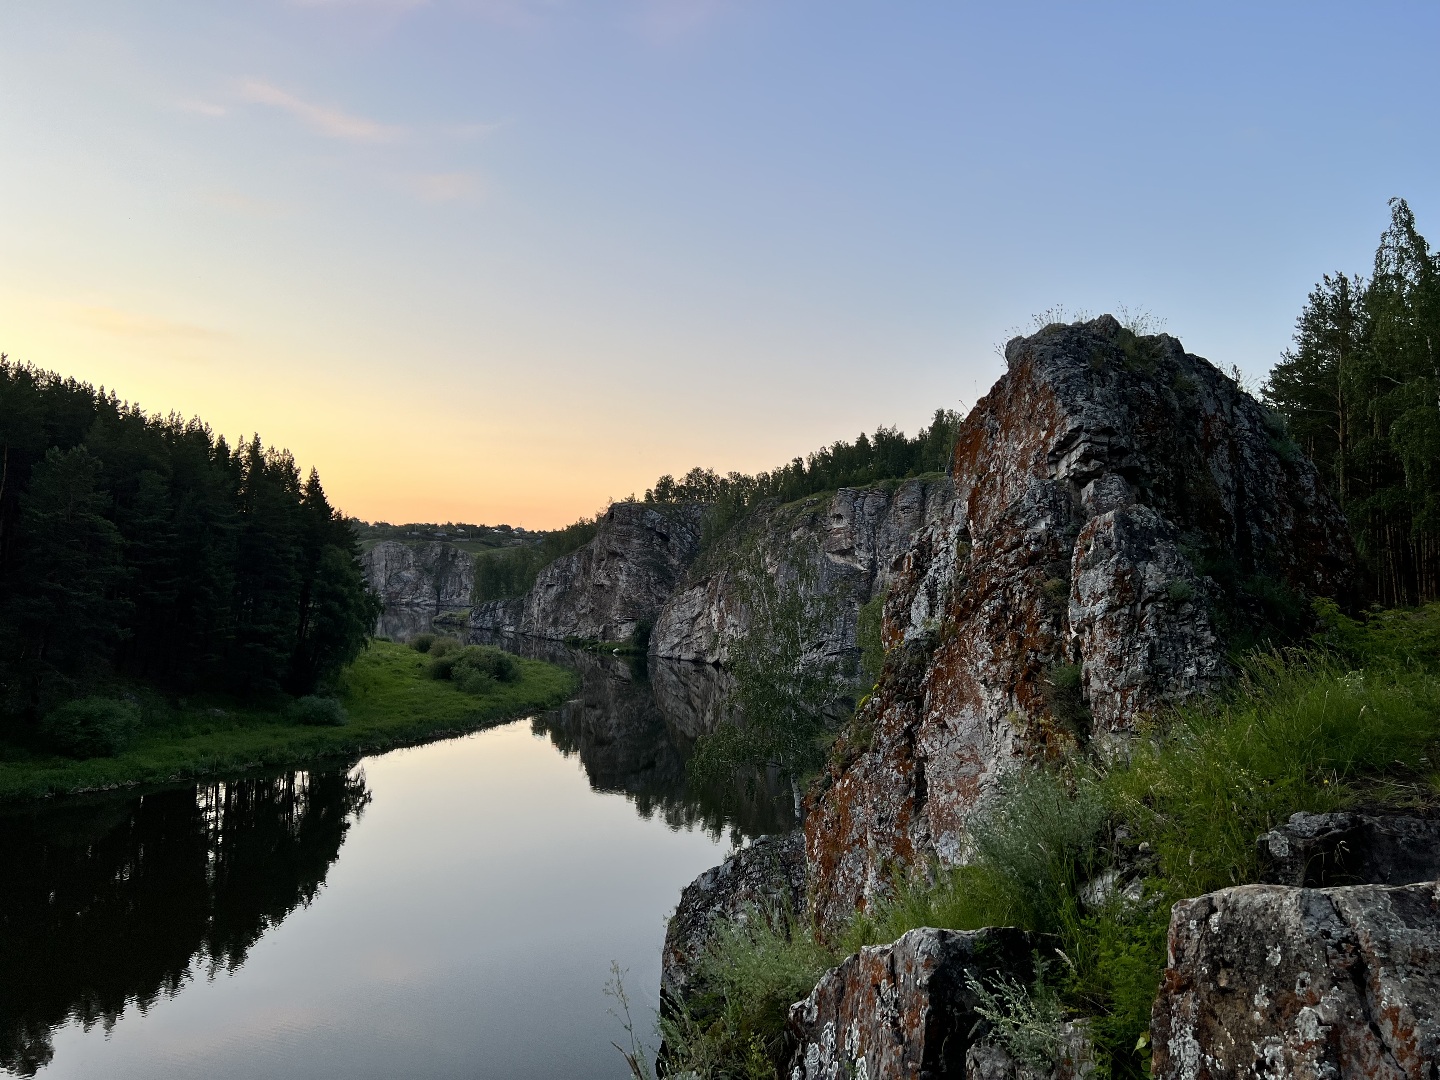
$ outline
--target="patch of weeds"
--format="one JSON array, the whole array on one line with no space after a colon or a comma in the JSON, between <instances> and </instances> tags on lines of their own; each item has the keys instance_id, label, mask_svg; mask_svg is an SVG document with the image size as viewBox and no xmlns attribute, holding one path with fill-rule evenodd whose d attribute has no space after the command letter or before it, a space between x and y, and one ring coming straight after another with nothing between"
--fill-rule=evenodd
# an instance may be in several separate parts
<instances>
[{"instance_id":1,"label":"patch of weeds","mask_svg":"<svg viewBox=\"0 0 1440 1080\"><path fill-rule=\"evenodd\" d=\"M1063 1045L1061 1026L1065 1018L1058 994L1042 977L1030 989L1011 978L1001 975L984 983L971 972L966 972L966 984L977 999L976 1012L990 1023L992 1037L1018 1062L1038 1070L1047 1070L1058 1061Z\"/></svg>"},{"instance_id":2,"label":"patch of weeds","mask_svg":"<svg viewBox=\"0 0 1440 1080\"><path fill-rule=\"evenodd\" d=\"M1191 601L1195 595L1195 587L1186 579L1177 579L1170 584L1167 590L1167 597L1173 603L1178 605Z\"/></svg>"},{"instance_id":3,"label":"patch of weeds","mask_svg":"<svg viewBox=\"0 0 1440 1080\"><path fill-rule=\"evenodd\" d=\"M859 608L857 618L856 643L860 650L860 667L872 685L879 680L885 657L882 635L884 596L877 596Z\"/></svg>"},{"instance_id":4,"label":"patch of weeds","mask_svg":"<svg viewBox=\"0 0 1440 1080\"><path fill-rule=\"evenodd\" d=\"M1047 708L1057 727L1063 732L1073 737L1076 742L1083 742L1088 736L1092 718L1090 710L1083 697L1083 674L1081 665L1072 663L1056 663L1049 668L1042 682L1042 694Z\"/></svg>"}]
</instances>

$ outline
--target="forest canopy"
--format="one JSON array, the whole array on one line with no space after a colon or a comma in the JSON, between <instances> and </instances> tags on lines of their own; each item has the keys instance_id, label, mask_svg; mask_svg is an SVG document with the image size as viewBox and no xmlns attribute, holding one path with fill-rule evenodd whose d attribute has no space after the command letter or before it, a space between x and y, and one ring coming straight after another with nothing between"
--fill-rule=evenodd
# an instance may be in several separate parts
<instances>
[{"instance_id":1,"label":"forest canopy","mask_svg":"<svg viewBox=\"0 0 1440 1080\"><path fill-rule=\"evenodd\" d=\"M1310 456L1347 516L1366 569L1373 598L1385 606L1415 605L1440 598L1440 261L1417 229L1412 211L1403 199L1392 199L1390 227L1382 234L1370 276L1329 273L1313 289L1297 322L1293 344L1273 370L1262 392L1267 402L1284 416L1289 434Z\"/></svg>"},{"instance_id":2,"label":"forest canopy","mask_svg":"<svg viewBox=\"0 0 1440 1080\"><path fill-rule=\"evenodd\" d=\"M197 419L152 416L108 391L0 357L0 735L19 735L58 702L84 695L99 682L125 676L180 690L214 690L245 695L284 692L305 695L324 685L362 649L380 609L361 575L354 533L329 503L315 470L303 479L290 453L263 445L258 435L233 447Z\"/></svg>"}]
</instances>

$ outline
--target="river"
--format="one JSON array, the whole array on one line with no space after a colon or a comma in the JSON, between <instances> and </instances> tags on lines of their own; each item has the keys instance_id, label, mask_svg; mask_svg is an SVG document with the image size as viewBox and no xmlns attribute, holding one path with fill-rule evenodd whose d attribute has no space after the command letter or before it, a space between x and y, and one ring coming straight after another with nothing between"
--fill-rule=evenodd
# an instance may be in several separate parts
<instances>
[{"instance_id":1,"label":"river","mask_svg":"<svg viewBox=\"0 0 1440 1080\"><path fill-rule=\"evenodd\" d=\"M583 676L580 697L557 710L472 735L312 770L47 802L0 813L0 1075L117 1080L179 1078L622 1078L629 1072L610 1041L626 1041L604 989L615 961L646 1029L656 1003L664 922L685 884L749 837L789 827L790 796L766 782L696 791L683 768L696 737L712 727L725 705L722 672L663 660L639 664L531 642L518 650L568 664Z\"/></svg>"}]
</instances>

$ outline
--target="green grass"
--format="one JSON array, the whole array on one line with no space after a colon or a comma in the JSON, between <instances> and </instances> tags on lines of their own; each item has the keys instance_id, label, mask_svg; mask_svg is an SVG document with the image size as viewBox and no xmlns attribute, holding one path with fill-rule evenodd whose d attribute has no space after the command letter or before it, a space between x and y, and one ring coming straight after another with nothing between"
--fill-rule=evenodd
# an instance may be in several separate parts
<instances>
[{"instance_id":1,"label":"green grass","mask_svg":"<svg viewBox=\"0 0 1440 1080\"><path fill-rule=\"evenodd\" d=\"M0 801L179 780L202 775L232 773L254 768L299 765L323 759L372 753L470 731L558 705L574 693L577 682L572 672L540 661L517 659L523 675L514 683L496 683L481 694L464 693L449 682L429 678L426 657L398 644L375 640L344 676L342 700L350 718L344 727L304 727L285 720L282 705L271 708L237 707L230 703L192 701L181 707L149 707L142 735L118 757L75 760L0 747Z\"/></svg>"}]
</instances>

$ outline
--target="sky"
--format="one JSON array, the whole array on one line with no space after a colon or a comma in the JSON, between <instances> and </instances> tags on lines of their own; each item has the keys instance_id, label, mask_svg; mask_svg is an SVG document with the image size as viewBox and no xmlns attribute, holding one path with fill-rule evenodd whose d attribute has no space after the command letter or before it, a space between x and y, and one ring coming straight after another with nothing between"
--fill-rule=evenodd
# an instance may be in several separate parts
<instances>
[{"instance_id":1,"label":"sky","mask_svg":"<svg viewBox=\"0 0 1440 1080\"><path fill-rule=\"evenodd\" d=\"M556 528L694 465L754 472L885 423L913 433L939 407L968 409L1004 369L997 348L1045 311L1149 313L1191 350L1259 382L1285 346L1308 291L1325 271L1367 271L1393 195L1409 199L1421 231L1440 236L1440 4L859 2L832 0L5 0L0 26L0 352L107 387L153 412L198 415L231 439L255 432L319 470L334 504L368 521L465 521Z\"/></svg>"}]
</instances>

